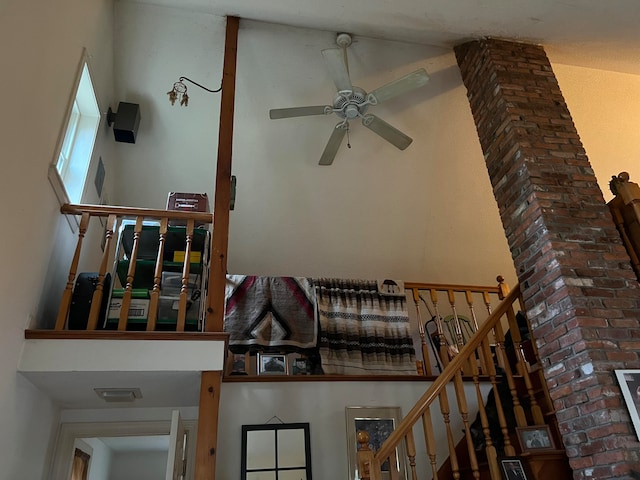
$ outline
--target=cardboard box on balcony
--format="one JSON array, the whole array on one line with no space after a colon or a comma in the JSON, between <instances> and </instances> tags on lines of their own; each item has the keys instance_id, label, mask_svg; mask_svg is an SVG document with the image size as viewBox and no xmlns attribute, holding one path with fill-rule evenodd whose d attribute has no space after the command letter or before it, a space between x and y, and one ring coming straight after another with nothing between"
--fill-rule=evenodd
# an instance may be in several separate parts
<instances>
[{"instance_id":1,"label":"cardboard box on balcony","mask_svg":"<svg viewBox=\"0 0 640 480\"><path fill-rule=\"evenodd\" d=\"M208 197L206 193L193 193L169 192L168 196L166 209L174 211L197 212L210 212ZM182 220L171 220L168 225L175 226L186 226L186 221ZM194 226L207 228L208 224L200 222L196 222Z\"/></svg>"},{"instance_id":2,"label":"cardboard box on balcony","mask_svg":"<svg viewBox=\"0 0 640 480\"><path fill-rule=\"evenodd\" d=\"M132 321L135 323L146 322L148 317L149 309L149 292L145 289L132 289L131 300L128 315L128 321ZM119 320L123 299L124 289L113 289L108 311L107 322L108 323Z\"/></svg>"}]
</instances>

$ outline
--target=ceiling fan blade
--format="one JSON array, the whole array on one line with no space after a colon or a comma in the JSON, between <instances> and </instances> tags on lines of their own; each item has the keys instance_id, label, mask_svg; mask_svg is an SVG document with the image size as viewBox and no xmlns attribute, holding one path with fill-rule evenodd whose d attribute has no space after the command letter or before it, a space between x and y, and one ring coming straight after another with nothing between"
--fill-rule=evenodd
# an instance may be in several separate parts
<instances>
[{"instance_id":1,"label":"ceiling fan blade","mask_svg":"<svg viewBox=\"0 0 640 480\"><path fill-rule=\"evenodd\" d=\"M270 119L277 119L297 117L305 116L320 115L331 113L332 111L331 107L322 105L320 106L313 106L299 107L276 109L271 109L269 112Z\"/></svg>"},{"instance_id":2,"label":"ceiling fan blade","mask_svg":"<svg viewBox=\"0 0 640 480\"><path fill-rule=\"evenodd\" d=\"M426 71L422 68L413 72L374 90L369 95L373 97L378 104L422 86L428 82L429 77Z\"/></svg>"},{"instance_id":3,"label":"ceiling fan blade","mask_svg":"<svg viewBox=\"0 0 640 480\"><path fill-rule=\"evenodd\" d=\"M401 150L405 149L412 143L412 139L397 129L375 115L368 114L363 117L362 124Z\"/></svg>"},{"instance_id":4,"label":"ceiling fan blade","mask_svg":"<svg viewBox=\"0 0 640 480\"><path fill-rule=\"evenodd\" d=\"M324 49L322 52L328 67L330 75L338 91L352 90L352 84L349 75L346 56L346 49Z\"/></svg>"},{"instance_id":5,"label":"ceiling fan blade","mask_svg":"<svg viewBox=\"0 0 640 480\"><path fill-rule=\"evenodd\" d=\"M343 125L339 122L334 129L324 150L319 162L319 165L331 165L333 162L339 148L347 131L347 125Z\"/></svg>"}]
</instances>

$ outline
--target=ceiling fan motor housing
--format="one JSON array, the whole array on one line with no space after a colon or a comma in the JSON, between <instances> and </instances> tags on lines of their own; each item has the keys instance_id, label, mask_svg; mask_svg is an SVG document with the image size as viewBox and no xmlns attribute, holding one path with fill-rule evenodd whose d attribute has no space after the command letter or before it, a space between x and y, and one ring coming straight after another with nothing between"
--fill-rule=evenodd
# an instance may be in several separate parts
<instances>
[{"instance_id":1,"label":"ceiling fan motor housing","mask_svg":"<svg viewBox=\"0 0 640 480\"><path fill-rule=\"evenodd\" d=\"M345 118L352 119L362 115L367 111L368 103L365 103L367 98L367 92L359 87L353 86L351 91L346 91L338 92L334 98L333 105L335 113L341 118Z\"/></svg>"}]
</instances>

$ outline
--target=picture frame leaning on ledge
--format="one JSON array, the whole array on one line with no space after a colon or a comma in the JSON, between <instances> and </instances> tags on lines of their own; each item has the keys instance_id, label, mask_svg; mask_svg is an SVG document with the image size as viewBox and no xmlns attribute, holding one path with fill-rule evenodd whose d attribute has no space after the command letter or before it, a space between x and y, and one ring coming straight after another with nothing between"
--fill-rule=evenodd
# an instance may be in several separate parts
<instances>
[{"instance_id":1,"label":"picture frame leaning on ledge","mask_svg":"<svg viewBox=\"0 0 640 480\"><path fill-rule=\"evenodd\" d=\"M370 435L369 446L374 453L378 449L402 420L401 408L396 406L390 407L347 406L346 412L347 448L348 456L349 480L359 480L357 453L359 447L356 436L358 431L365 431ZM398 473L398 478L402 480L406 479L406 449L403 440L396 450L395 465L390 466L388 460L382 464L382 479L387 480L391 478L390 468L394 468Z\"/></svg>"}]
</instances>

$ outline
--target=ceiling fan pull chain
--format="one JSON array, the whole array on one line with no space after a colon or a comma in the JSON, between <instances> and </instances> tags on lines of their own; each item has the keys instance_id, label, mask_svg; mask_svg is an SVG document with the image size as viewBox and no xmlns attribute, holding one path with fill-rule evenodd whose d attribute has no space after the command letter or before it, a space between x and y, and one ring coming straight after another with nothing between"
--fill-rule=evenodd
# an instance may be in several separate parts
<instances>
[{"instance_id":1,"label":"ceiling fan pull chain","mask_svg":"<svg viewBox=\"0 0 640 480\"><path fill-rule=\"evenodd\" d=\"M350 129L348 126L346 131L347 137L347 147L350 148L351 148L350 139Z\"/></svg>"}]
</instances>

